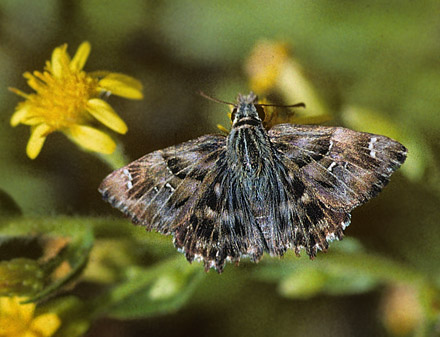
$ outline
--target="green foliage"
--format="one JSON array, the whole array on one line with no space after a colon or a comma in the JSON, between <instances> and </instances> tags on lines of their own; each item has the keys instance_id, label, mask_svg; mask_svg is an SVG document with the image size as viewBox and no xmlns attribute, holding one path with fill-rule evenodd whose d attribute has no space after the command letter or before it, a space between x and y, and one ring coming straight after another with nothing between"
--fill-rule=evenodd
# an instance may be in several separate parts
<instances>
[{"instance_id":1,"label":"green foliage","mask_svg":"<svg viewBox=\"0 0 440 337\"><path fill-rule=\"evenodd\" d=\"M270 263L264 263L255 269L255 277L264 281L278 282L278 289L282 295L291 298L306 298L323 293L331 295L344 295L360 293L370 291L380 284L406 283L419 286L427 284L431 281L417 271L381 256L376 256L363 250L358 242L353 239L347 238L342 241L332 245L332 250L328 252L324 259L311 261L306 257L297 258L290 255L281 261L270 261Z\"/></svg>"},{"instance_id":2,"label":"green foliage","mask_svg":"<svg viewBox=\"0 0 440 337\"><path fill-rule=\"evenodd\" d=\"M0 216L5 216L21 214L21 211L19 207L16 202L12 199L12 197L2 190L0 190Z\"/></svg>"},{"instance_id":3,"label":"green foliage","mask_svg":"<svg viewBox=\"0 0 440 337\"><path fill-rule=\"evenodd\" d=\"M18 239L15 249L20 250L20 243L29 239L42 241L51 238L61 238L65 237L69 242L55 256L46 258L41 257L38 269L38 273L43 272L45 276L46 282L45 286L29 298L26 302L34 302L46 298L71 281L78 276L87 263L90 251L93 246L93 235L90 227L86 227L73 218L7 218L2 221L0 228L2 233L1 242L5 245L12 239ZM52 281L51 276L62 263L67 263L69 270L66 274ZM27 263L37 268L31 260L26 260Z\"/></svg>"},{"instance_id":4,"label":"green foliage","mask_svg":"<svg viewBox=\"0 0 440 337\"><path fill-rule=\"evenodd\" d=\"M96 304L103 309L99 310L112 317L123 319L128 319L148 317L174 312L184 305L201 280L204 275L203 269L197 264L189 266L182 256L178 256L169 260L166 260L156 265L149 268L131 267L127 268L126 277L121 283L113 288L102 298L97 298Z\"/></svg>"},{"instance_id":5,"label":"green foliage","mask_svg":"<svg viewBox=\"0 0 440 337\"><path fill-rule=\"evenodd\" d=\"M56 313L60 318L63 323L53 336L55 337L77 337L82 336L86 333L90 326L91 320L90 310L84 302L73 296L63 296L45 303L37 309L40 313L52 312Z\"/></svg>"}]
</instances>

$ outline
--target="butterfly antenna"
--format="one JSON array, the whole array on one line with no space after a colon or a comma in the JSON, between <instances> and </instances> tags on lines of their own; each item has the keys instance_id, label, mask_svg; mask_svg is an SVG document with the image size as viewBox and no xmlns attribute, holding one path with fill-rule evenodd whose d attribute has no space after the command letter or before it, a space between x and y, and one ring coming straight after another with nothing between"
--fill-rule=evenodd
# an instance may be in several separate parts
<instances>
[{"instance_id":1,"label":"butterfly antenna","mask_svg":"<svg viewBox=\"0 0 440 337\"><path fill-rule=\"evenodd\" d=\"M236 104L225 101L212 97L208 95L202 91L199 91L198 94L207 99L217 103L225 104L235 106Z\"/></svg>"},{"instance_id":2,"label":"butterfly antenna","mask_svg":"<svg viewBox=\"0 0 440 337\"><path fill-rule=\"evenodd\" d=\"M291 105L286 105L268 104L257 104L255 105L264 106L277 107L292 108L296 108L300 107L302 108L306 108L306 107L305 103L301 102L302 103L299 103Z\"/></svg>"}]
</instances>

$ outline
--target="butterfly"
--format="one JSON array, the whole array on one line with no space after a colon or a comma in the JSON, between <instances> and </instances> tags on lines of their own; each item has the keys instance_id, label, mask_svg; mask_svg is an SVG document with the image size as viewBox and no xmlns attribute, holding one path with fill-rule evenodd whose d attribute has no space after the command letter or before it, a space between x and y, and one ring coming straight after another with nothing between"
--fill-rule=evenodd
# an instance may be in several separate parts
<instances>
[{"instance_id":1,"label":"butterfly","mask_svg":"<svg viewBox=\"0 0 440 337\"><path fill-rule=\"evenodd\" d=\"M404 163L408 151L401 143L384 136L354 131L342 127L283 124L276 125L267 131L263 126L264 114L263 104L257 104L257 97L252 92L248 95L239 95L231 115L232 127L228 136L210 134L148 154L107 176L98 189L105 200L131 218L132 222L174 238L174 244L186 257L188 261L202 260L206 270L213 268L221 273L227 261L238 263L245 256L257 263L266 251L272 256L281 256L291 248L298 256L302 248L313 259L319 250L326 251L330 241L343 238L343 231L350 223L350 212L379 193L388 182L392 173Z\"/></svg>"}]
</instances>

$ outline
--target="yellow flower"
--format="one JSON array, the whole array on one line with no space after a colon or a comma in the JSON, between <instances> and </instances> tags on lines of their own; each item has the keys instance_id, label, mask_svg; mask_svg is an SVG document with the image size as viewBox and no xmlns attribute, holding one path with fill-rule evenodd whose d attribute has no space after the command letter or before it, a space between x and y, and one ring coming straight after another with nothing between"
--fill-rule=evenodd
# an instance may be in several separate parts
<instances>
[{"instance_id":1,"label":"yellow flower","mask_svg":"<svg viewBox=\"0 0 440 337\"><path fill-rule=\"evenodd\" d=\"M265 95L275 92L281 96L287 104L293 104L299 102L304 102L307 108L295 110L295 114L290 115L285 118L279 117L275 124L281 122L286 122L298 124L307 124L320 123L330 120L331 116L325 103L311 81L306 77L300 63L289 52L288 46L283 42L263 40L256 44L245 64L245 69L249 79L250 88L258 95ZM277 110L273 114L278 115Z\"/></svg>"},{"instance_id":2,"label":"yellow flower","mask_svg":"<svg viewBox=\"0 0 440 337\"><path fill-rule=\"evenodd\" d=\"M7 297L0 297L0 337L45 337L52 336L60 326L61 322L57 315L53 313L47 313L36 316L34 315L35 309L35 304L20 304L20 298L15 297L11 298Z\"/></svg>"},{"instance_id":3,"label":"yellow flower","mask_svg":"<svg viewBox=\"0 0 440 337\"><path fill-rule=\"evenodd\" d=\"M41 73L37 71L23 73L29 85L36 93L27 94L13 87L9 90L27 99L17 105L16 110L10 121L11 125L25 124L31 126L31 134L26 151L29 158L34 159L39 154L47 136L54 131L61 131L85 149L107 154L112 153L117 145L106 133L88 125L94 118L111 129L122 134L126 133L127 127L125 123L116 113L108 103L98 97L106 93L113 94L131 99L142 99L142 84L134 78L122 74L103 71L91 73L87 73L82 70L90 52L91 47L88 42L82 42L72 60L67 52L67 43L54 49L51 60L46 62L45 70Z\"/></svg>"},{"instance_id":4,"label":"yellow flower","mask_svg":"<svg viewBox=\"0 0 440 337\"><path fill-rule=\"evenodd\" d=\"M288 49L286 44L279 42L275 42L264 40L256 44L256 45L248 59L245 65L246 71L249 77L250 89L258 94L265 93L272 89L275 86L283 67L288 60Z\"/></svg>"},{"instance_id":5,"label":"yellow flower","mask_svg":"<svg viewBox=\"0 0 440 337\"><path fill-rule=\"evenodd\" d=\"M387 289L382 305L382 310L383 312L382 319L388 331L395 336L409 336L423 320L423 314L419 295L416 288L408 285L399 284Z\"/></svg>"}]
</instances>

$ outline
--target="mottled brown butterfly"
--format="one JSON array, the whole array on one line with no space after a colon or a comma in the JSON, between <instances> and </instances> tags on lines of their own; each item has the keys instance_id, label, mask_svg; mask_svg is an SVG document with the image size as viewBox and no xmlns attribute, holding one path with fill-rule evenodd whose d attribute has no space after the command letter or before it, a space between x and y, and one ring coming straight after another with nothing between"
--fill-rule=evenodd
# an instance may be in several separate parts
<instances>
[{"instance_id":1,"label":"mottled brown butterfly","mask_svg":"<svg viewBox=\"0 0 440 337\"><path fill-rule=\"evenodd\" d=\"M175 246L184 253L188 261L203 260L206 270L214 268L221 273L226 261L238 262L243 256L257 262L265 252L280 257L290 248L298 255L303 248L312 259L319 250L327 250L330 241L342 238L344 229L349 225L351 210L377 195L388 182L391 175L406 159L407 149L398 142L384 136L354 131L340 127L282 124L276 125L268 131L262 125L262 106L251 92L248 96L240 95L232 113L232 129L228 135L205 135L193 140L150 153L109 175L102 183L99 189L104 199L130 217L134 223L173 237Z\"/></svg>"}]
</instances>

